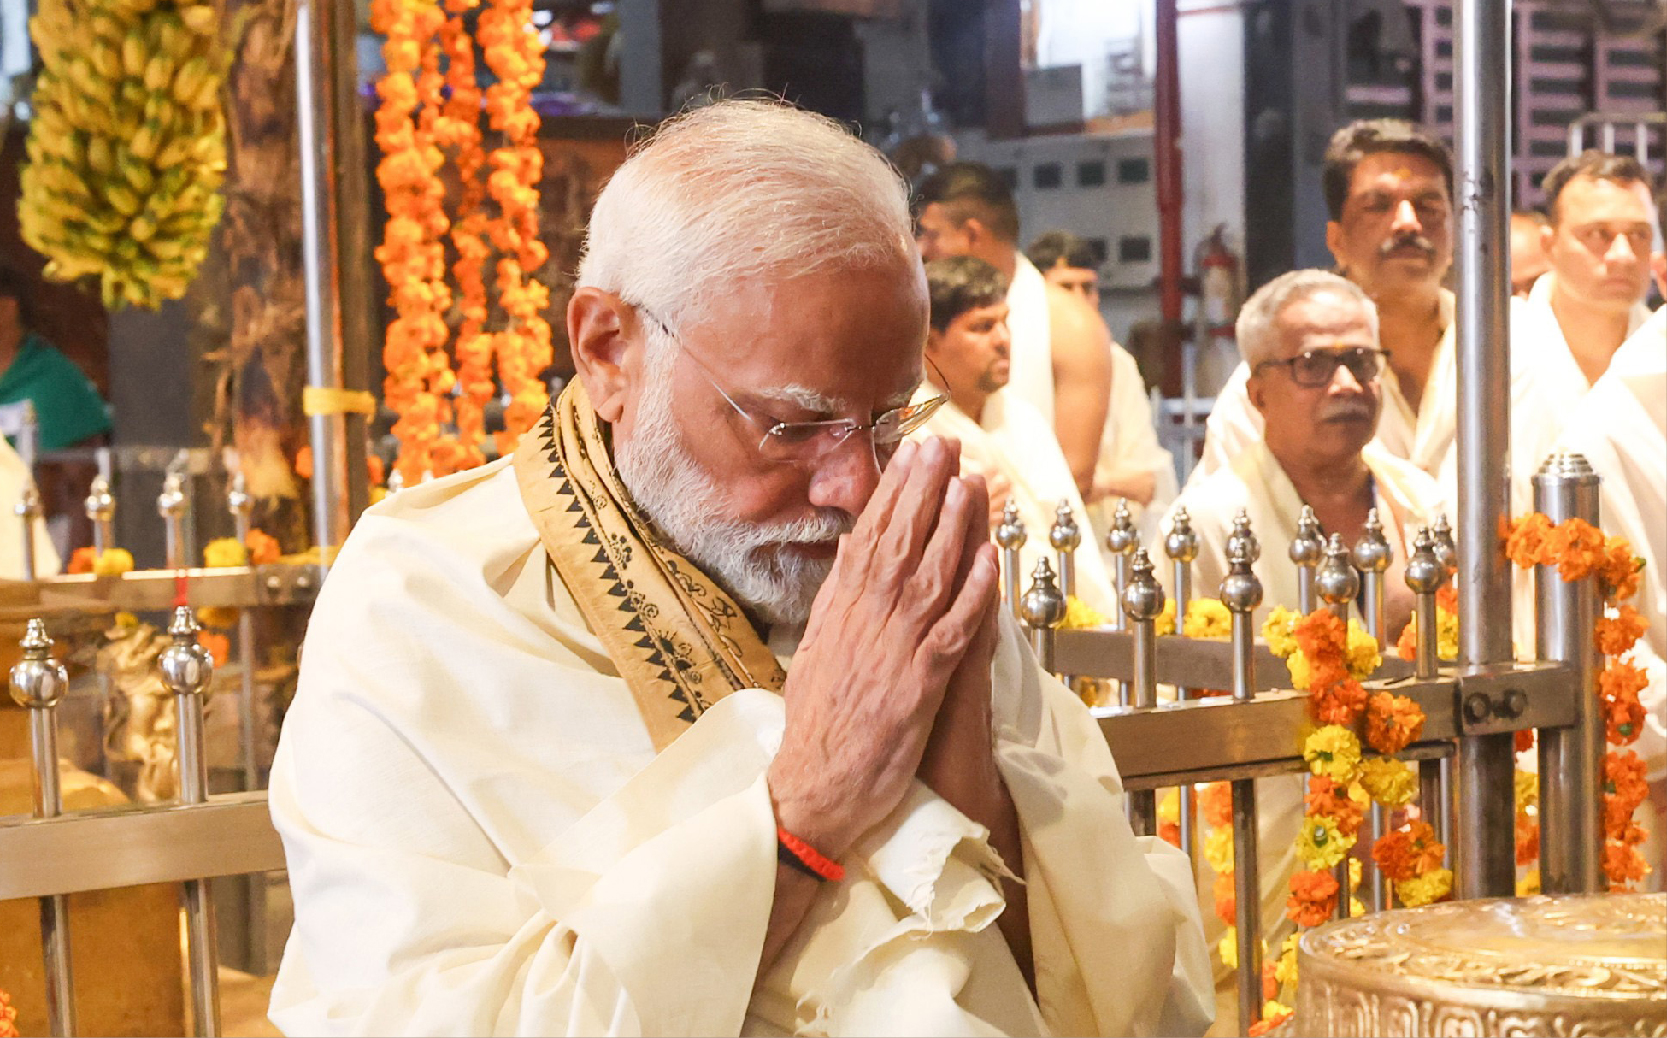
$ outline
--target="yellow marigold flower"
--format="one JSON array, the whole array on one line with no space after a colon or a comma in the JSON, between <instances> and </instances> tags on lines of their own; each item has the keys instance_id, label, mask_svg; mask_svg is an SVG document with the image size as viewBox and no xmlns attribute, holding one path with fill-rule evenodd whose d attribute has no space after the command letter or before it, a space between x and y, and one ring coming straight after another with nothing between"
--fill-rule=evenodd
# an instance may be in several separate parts
<instances>
[{"instance_id":1,"label":"yellow marigold flower","mask_svg":"<svg viewBox=\"0 0 1667 1038\"><path fill-rule=\"evenodd\" d=\"M1294 650L1284 657L1292 682L1292 687L1299 690L1309 690L1312 679L1312 670L1307 656L1299 650ZM1292 645L1296 644L1292 639Z\"/></svg>"},{"instance_id":2,"label":"yellow marigold flower","mask_svg":"<svg viewBox=\"0 0 1667 1038\"><path fill-rule=\"evenodd\" d=\"M1393 758L1373 758L1360 763L1360 782L1372 799L1387 807L1400 807L1410 803L1417 791L1417 773L1409 764Z\"/></svg>"},{"instance_id":3,"label":"yellow marigold flower","mask_svg":"<svg viewBox=\"0 0 1667 1038\"><path fill-rule=\"evenodd\" d=\"M374 486L370 488L369 499L369 504L374 505L378 504L385 500L389 493L388 489L383 486Z\"/></svg>"},{"instance_id":4,"label":"yellow marigold flower","mask_svg":"<svg viewBox=\"0 0 1667 1038\"><path fill-rule=\"evenodd\" d=\"M1268 1020L1283 1015L1288 1015L1294 1012L1291 1008L1274 999L1270 999L1265 1002L1262 1012L1262 1020Z\"/></svg>"},{"instance_id":5,"label":"yellow marigold flower","mask_svg":"<svg viewBox=\"0 0 1667 1038\"><path fill-rule=\"evenodd\" d=\"M1520 812L1529 807L1538 806L1538 776L1534 773L1521 770L1516 770L1514 778L1514 790L1516 810Z\"/></svg>"},{"instance_id":6,"label":"yellow marigold flower","mask_svg":"<svg viewBox=\"0 0 1667 1038\"><path fill-rule=\"evenodd\" d=\"M1105 616L1088 605L1075 595L1067 599L1066 613L1061 625L1063 629L1082 629L1103 626L1109 622Z\"/></svg>"},{"instance_id":7,"label":"yellow marigold flower","mask_svg":"<svg viewBox=\"0 0 1667 1038\"><path fill-rule=\"evenodd\" d=\"M1166 598L1162 612L1154 619L1154 631L1157 636L1167 636L1175 634L1175 601L1171 598Z\"/></svg>"},{"instance_id":8,"label":"yellow marigold flower","mask_svg":"<svg viewBox=\"0 0 1667 1038\"><path fill-rule=\"evenodd\" d=\"M219 538L208 543L203 550L204 566L210 568L235 567L247 564L248 554L244 545L235 538Z\"/></svg>"},{"instance_id":9,"label":"yellow marigold flower","mask_svg":"<svg viewBox=\"0 0 1667 1038\"><path fill-rule=\"evenodd\" d=\"M197 610L197 616L199 623L205 627L226 629L236 625L239 617L239 612L236 608L224 607L202 607Z\"/></svg>"},{"instance_id":10,"label":"yellow marigold flower","mask_svg":"<svg viewBox=\"0 0 1667 1038\"><path fill-rule=\"evenodd\" d=\"M1350 917L1357 917L1366 915L1366 909L1362 900L1357 897L1350 897Z\"/></svg>"},{"instance_id":11,"label":"yellow marigold flower","mask_svg":"<svg viewBox=\"0 0 1667 1038\"><path fill-rule=\"evenodd\" d=\"M1158 821L1179 824L1180 817L1179 790L1170 787L1163 795L1158 805L1157 811Z\"/></svg>"},{"instance_id":12,"label":"yellow marigold flower","mask_svg":"<svg viewBox=\"0 0 1667 1038\"><path fill-rule=\"evenodd\" d=\"M1347 628L1346 663L1350 674L1358 679L1365 679L1371 676L1381 664L1382 659L1377 641L1361 627L1358 621L1351 619Z\"/></svg>"},{"instance_id":13,"label":"yellow marigold flower","mask_svg":"<svg viewBox=\"0 0 1667 1038\"><path fill-rule=\"evenodd\" d=\"M1296 848L1300 858L1310 869L1329 869L1341 862L1348 850L1355 842L1354 837L1345 837L1339 831L1335 819L1323 816L1305 818L1297 841Z\"/></svg>"},{"instance_id":14,"label":"yellow marigold flower","mask_svg":"<svg viewBox=\"0 0 1667 1038\"><path fill-rule=\"evenodd\" d=\"M113 625L119 628L128 629L138 626L140 621L134 613L126 611L118 611L113 618Z\"/></svg>"},{"instance_id":15,"label":"yellow marigold flower","mask_svg":"<svg viewBox=\"0 0 1667 1038\"><path fill-rule=\"evenodd\" d=\"M1283 607L1275 607L1265 622L1262 631L1263 636L1273 654L1282 658L1289 657L1297 648L1292 632L1293 625L1301 618L1301 614Z\"/></svg>"},{"instance_id":16,"label":"yellow marigold flower","mask_svg":"<svg viewBox=\"0 0 1667 1038\"><path fill-rule=\"evenodd\" d=\"M1396 895L1406 907L1417 907L1433 903L1448 895L1451 891L1453 875L1450 869L1441 868L1433 870L1423 875L1397 882L1395 886Z\"/></svg>"},{"instance_id":17,"label":"yellow marigold flower","mask_svg":"<svg viewBox=\"0 0 1667 1038\"><path fill-rule=\"evenodd\" d=\"M1438 656L1442 659L1449 660L1456 659L1458 655L1459 625L1456 613L1442 611L1438 613L1437 631L1438 635Z\"/></svg>"},{"instance_id":18,"label":"yellow marigold flower","mask_svg":"<svg viewBox=\"0 0 1667 1038\"><path fill-rule=\"evenodd\" d=\"M1530 870L1523 876L1517 880L1516 889L1517 896L1522 897L1537 895L1541 893L1541 878L1538 868Z\"/></svg>"},{"instance_id":19,"label":"yellow marigold flower","mask_svg":"<svg viewBox=\"0 0 1667 1038\"><path fill-rule=\"evenodd\" d=\"M1183 634L1188 637L1204 639L1226 640L1231 634L1231 614L1218 599L1200 598L1189 602L1183 622Z\"/></svg>"},{"instance_id":20,"label":"yellow marigold flower","mask_svg":"<svg viewBox=\"0 0 1667 1038\"><path fill-rule=\"evenodd\" d=\"M1363 879L1363 863L1361 859L1357 858L1351 858L1349 862L1349 869L1350 887L1351 891L1359 887Z\"/></svg>"},{"instance_id":21,"label":"yellow marigold flower","mask_svg":"<svg viewBox=\"0 0 1667 1038\"><path fill-rule=\"evenodd\" d=\"M129 550L118 548L109 548L100 553L93 566L93 572L99 576L117 576L132 571L134 567L134 560Z\"/></svg>"},{"instance_id":22,"label":"yellow marigold flower","mask_svg":"<svg viewBox=\"0 0 1667 1038\"><path fill-rule=\"evenodd\" d=\"M1204 854L1208 864L1218 874L1231 872L1234 866L1233 851L1233 835L1231 826L1224 825L1211 829L1204 842Z\"/></svg>"},{"instance_id":23,"label":"yellow marigold flower","mask_svg":"<svg viewBox=\"0 0 1667 1038\"><path fill-rule=\"evenodd\" d=\"M1228 926L1217 946L1218 954L1224 966L1230 969L1237 969L1238 965L1236 938L1237 940L1236 926Z\"/></svg>"},{"instance_id":24,"label":"yellow marigold flower","mask_svg":"<svg viewBox=\"0 0 1667 1038\"><path fill-rule=\"evenodd\" d=\"M1294 988L1298 981L1298 966L1297 935L1293 933L1283 942L1280 956L1275 965L1275 979L1281 986Z\"/></svg>"},{"instance_id":25,"label":"yellow marigold flower","mask_svg":"<svg viewBox=\"0 0 1667 1038\"><path fill-rule=\"evenodd\" d=\"M1339 783L1348 783L1354 780L1360 766L1360 744L1354 733L1341 725L1329 725L1315 730L1304 743L1304 758L1313 774L1326 776Z\"/></svg>"}]
</instances>

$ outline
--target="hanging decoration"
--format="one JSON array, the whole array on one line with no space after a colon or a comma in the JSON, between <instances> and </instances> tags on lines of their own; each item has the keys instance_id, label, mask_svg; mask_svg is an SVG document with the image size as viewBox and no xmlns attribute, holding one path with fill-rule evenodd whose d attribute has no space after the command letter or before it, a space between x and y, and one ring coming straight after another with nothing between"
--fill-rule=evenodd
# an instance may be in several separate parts
<instances>
[{"instance_id":1,"label":"hanging decoration","mask_svg":"<svg viewBox=\"0 0 1667 1038\"><path fill-rule=\"evenodd\" d=\"M536 142L540 121L529 100L544 71L542 44L531 22L531 0L393 0L372 0L372 27L383 35L386 72L377 85L376 139L383 156L377 169L389 217L377 252L395 313L386 333L384 400L400 417L392 429L401 446L396 467L407 483L466 469L485 461L485 408L501 392L505 400L504 429L494 435L494 452L505 455L548 405L547 390L540 376L552 360L547 288L530 277L549 257L539 237L538 214L542 158ZM442 173L449 155L458 186L454 211L448 215ZM477 84L477 50L493 79L483 92ZM488 152L481 111L495 143Z\"/></svg>"},{"instance_id":2,"label":"hanging decoration","mask_svg":"<svg viewBox=\"0 0 1667 1038\"><path fill-rule=\"evenodd\" d=\"M20 174L19 224L23 241L46 257L45 276L59 282L98 277L104 305L113 310L129 304L150 307L183 296L205 257L225 200L219 191L226 167L225 122L219 98L230 50L218 45L219 21L214 0L153 0L144 4L114 0L41 0L29 26L43 67L33 95L26 164Z\"/></svg>"}]
</instances>

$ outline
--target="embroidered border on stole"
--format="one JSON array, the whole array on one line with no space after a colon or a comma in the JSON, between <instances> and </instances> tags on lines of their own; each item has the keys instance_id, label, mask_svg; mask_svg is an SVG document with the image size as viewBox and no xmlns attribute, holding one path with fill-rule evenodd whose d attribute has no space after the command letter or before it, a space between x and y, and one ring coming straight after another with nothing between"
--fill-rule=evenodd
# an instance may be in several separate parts
<instances>
[{"instance_id":1,"label":"embroidered border on stole","mask_svg":"<svg viewBox=\"0 0 1667 1038\"><path fill-rule=\"evenodd\" d=\"M513 461L521 496L550 558L587 622L628 684L656 748L662 750L720 698L741 687L780 691L786 675L732 597L669 545L634 505L614 468L601 426L580 382L574 380L519 443Z\"/></svg>"}]
</instances>

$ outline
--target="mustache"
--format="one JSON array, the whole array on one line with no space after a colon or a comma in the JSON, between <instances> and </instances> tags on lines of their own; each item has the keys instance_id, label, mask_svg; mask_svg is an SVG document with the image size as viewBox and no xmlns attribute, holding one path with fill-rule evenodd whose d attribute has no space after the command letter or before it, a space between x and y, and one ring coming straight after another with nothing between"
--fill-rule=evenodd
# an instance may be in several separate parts
<instances>
[{"instance_id":1,"label":"mustache","mask_svg":"<svg viewBox=\"0 0 1667 1038\"><path fill-rule=\"evenodd\" d=\"M1397 235L1384 241L1380 246L1378 250L1380 258L1384 258L1397 251L1404 248L1412 248L1418 250L1427 257L1433 257L1436 251L1433 242L1425 236L1415 232Z\"/></svg>"},{"instance_id":2,"label":"mustache","mask_svg":"<svg viewBox=\"0 0 1667 1038\"><path fill-rule=\"evenodd\" d=\"M762 545L815 544L833 541L853 530L856 518L840 508L818 508L815 514L796 520L757 526L752 538Z\"/></svg>"},{"instance_id":3,"label":"mustache","mask_svg":"<svg viewBox=\"0 0 1667 1038\"><path fill-rule=\"evenodd\" d=\"M1369 420L1375 419L1375 411L1370 403L1357 397L1329 403L1321 412L1318 419L1319 422Z\"/></svg>"}]
</instances>

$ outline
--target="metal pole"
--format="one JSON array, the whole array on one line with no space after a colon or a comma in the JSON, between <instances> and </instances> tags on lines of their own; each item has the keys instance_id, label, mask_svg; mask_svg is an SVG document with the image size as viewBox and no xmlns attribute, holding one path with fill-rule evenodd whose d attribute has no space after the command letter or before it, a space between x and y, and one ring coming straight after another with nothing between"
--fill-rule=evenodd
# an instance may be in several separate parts
<instances>
[{"instance_id":1,"label":"metal pole","mask_svg":"<svg viewBox=\"0 0 1667 1038\"><path fill-rule=\"evenodd\" d=\"M1124 610L1131 623L1133 639L1132 695L1135 708L1151 709L1157 705L1156 656L1154 620L1162 611L1164 599L1163 589L1154 576L1152 562L1144 548L1136 550L1133 557L1131 582L1123 595ZM1131 825L1137 835L1157 835L1156 793L1152 789L1129 792L1126 798Z\"/></svg>"},{"instance_id":2,"label":"metal pole","mask_svg":"<svg viewBox=\"0 0 1667 1038\"><path fill-rule=\"evenodd\" d=\"M1459 0L1454 11L1456 176L1457 185L1456 342L1458 368L1458 430L1460 665L1470 667L1512 661L1511 586L1508 564L1498 546L1499 523L1508 513L1509 362L1508 191L1511 180L1508 103L1511 78L1511 5L1509 0ZM1462 737L1459 744L1457 800L1464 814L1457 828L1456 893L1460 899L1515 894L1513 736L1506 733Z\"/></svg>"},{"instance_id":3,"label":"metal pole","mask_svg":"<svg viewBox=\"0 0 1667 1038\"><path fill-rule=\"evenodd\" d=\"M1002 563L1003 597L1015 617L1022 619L1021 602L1021 593L1019 589L1020 550L1027 539L1027 533L1020 517L1016 503L1010 498L1004 507L1002 520L995 532L995 539L1000 549Z\"/></svg>"},{"instance_id":4,"label":"metal pole","mask_svg":"<svg viewBox=\"0 0 1667 1038\"><path fill-rule=\"evenodd\" d=\"M1317 606L1317 595L1315 585L1316 570L1324 555L1326 545L1319 523L1311 506L1304 505L1301 510L1296 534L1288 550L1288 557L1297 566L1298 586L1298 611L1305 616L1311 613Z\"/></svg>"},{"instance_id":5,"label":"metal pole","mask_svg":"<svg viewBox=\"0 0 1667 1038\"><path fill-rule=\"evenodd\" d=\"M1573 727L1541 729L1539 733L1541 876L1545 894L1597 893L1605 889L1602 861L1604 835L1602 798L1605 725L1596 694L1596 677L1602 664L1592 635L1600 612L1594 577L1566 583L1552 566L1538 566L1535 575L1537 615L1536 645L1539 658L1562 661L1574 671L1568 692L1574 697L1577 721ZM1549 457L1534 478L1534 507L1556 523L1576 517L1596 525L1599 518L1599 477L1580 454L1558 453Z\"/></svg>"},{"instance_id":6,"label":"metal pole","mask_svg":"<svg viewBox=\"0 0 1667 1038\"><path fill-rule=\"evenodd\" d=\"M22 530L22 553L21 557L24 581L35 581L38 576L34 534L36 522L42 511L40 496L31 472L26 478L19 500L14 506L14 514L20 518Z\"/></svg>"},{"instance_id":7,"label":"metal pole","mask_svg":"<svg viewBox=\"0 0 1667 1038\"><path fill-rule=\"evenodd\" d=\"M256 706L254 625L250 608L239 609L238 626L238 660L240 671L240 735L244 788L251 791L259 788L255 714ZM241 471L234 475L227 499L228 510L233 514L238 541L247 546L251 529L253 500L246 488L246 479Z\"/></svg>"},{"instance_id":8,"label":"metal pole","mask_svg":"<svg viewBox=\"0 0 1667 1038\"><path fill-rule=\"evenodd\" d=\"M1353 565L1362 572L1364 589L1362 610L1366 631L1383 647L1386 641L1385 575L1393 557L1393 551L1386 537L1376 507L1368 510L1363 535L1353 548ZM1389 888L1381 870L1375 867L1371 871L1371 897L1374 912L1389 908ZM1369 826L1370 837L1374 845L1387 829L1387 816L1381 804L1373 803L1370 811Z\"/></svg>"},{"instance_id":9,"label":"metal pole","mask_svg":"<svg viewBox=\"0 0 1667 1038\"><path fill-rule=\"evenodd\" d=\"M208 798L208 778L203 715L204 697L213 675L213 660L196 639L200 628L190 607L180 606L175 608L169 630L172 642L158 657L158 669L175 697L180 803L203 804ZM206 879L192 879L182 883L187 922L187 942L195 1034L202 1038L211 1038L220 1034L216 939L217 935L211 890Z\"/></svg>"},{"instance_id":10,"label":"metal pole","mask_svg":"<svg viewBox=\"0 0 1667 1038\"><path fill-rule=\"evenodd\" d=\"M1132 514L1125 499L1120 499L1114 513L1113 524L1106 537L1107 547L1113 555L1113 573L1116 596L1116 606L1113 627L1117 630L1126 630L1127 626L1122 603L1123 594L1128 585L1130 556L1138 546L1139 539L1132 522Z\"/></svg>"},{"instance_id":11,"label":"metal pole","mask_svg":"<svg viewBox=\"0 0 1667 1038\"><path fill-rule=\"evenodd\" d=\"M1439 668L1438 644L1439 636L1435 594L1446 580L1446 573L1434 550L1435 541L1428 527L1418 529L1414 542L1414 550L1408 561L1405 578L1415 597L1415 629L1417 633L1415 676L1423 681L1435 678ZM1445 759L1419 761L1419 806L1423 820L1434 828L1445 846L1451 847L1450 815L1445 800L1446 782Z\"/></svg>"},{"instance_id":12,"label":"metal pole","mask_svg":"<svg viewBox=\"0 0 1667 1038\"><path fill-rule=\"evenodd\" d=\"M85 514L92 524L95 551L101 553L114 546L113 523L115 504L108 479L98 475L92 481L89 494L84 503Z\"/></svg>"},{"instance_id":13,"label":"metal pole","mask_svg":"<svg viewBox=\"0 0 1667 1038\"><path fill-rule=\"evenodd\" d=\"M1183 309L1183 261L1182 254L1183 192L1177 0L1158 0L1155 12L1156 72L1154 87L1154 141L1155 189L1160 225L1160 308L1165 328L1179 332Z\"/></svg>"},{"instance_id":14,"label":"metal pole","mask_svg":"<svg viewBox=\"0 0 1667 1038\"><path fill-rule=\"evenodd\" d=\"M1044 671L1055 674L1054 655L1054 631L1064 619L1067 604L1059 590L1047 557L1038 558L1031 586L1021 600L1021 617L1030 628L1033 648Z\"/></svg>"},{"instance_id":15,"label":"metal pole","mask_svg":"<svg viewBox=\"0 0 1667 1038\"><path fill-rule=\"evenodd\" d=\"M182 477L176 470L165 475L163 489L157 501L158 512L165 522L166 552L166 564L169 569L186 569L190 563L186 557L183 524L183 515L186 501L183 490Z\"/></svg>"},{"instance_id":16,"label":"metal pole","mask_svg":"<svg viewBox=\"0 0 1667 1038\"><path fill-rule=\"evenodd\" d=\"M1254 779L1238 779L1231 782L1232 799L1236 945L1238 957L1237 982L1239 1025L1241 1032L1260 1020L1262 1004L1261 894L1259 876L1257 811ZM1254 699L1253 612L1262 603L1263 589L1251 566L1253 555L1245 538L1229 543L1229 571L1220 588L1220 599L1230 612L1233 669L1231 695L1237 703Z\"/></svg>"},{"instance_id":17,"label":"metal pole","mask_svg":"<svg viewBox=\"0 0 1667 1038\"><path fill-rule=\"evenodd\" d=\"M302 184L302 237L307 335L307 379L309 387L339 390L344 386L342 302L337 278L343 256L339 236L342 225L336 171L342 142L357 130L357 123L344 122L340 81L342 64L354 43L350 5L297 0L295 55L300 168ZM314 459L314 475L311 481L314 535L324 567L328 567L352 523L348 490L350 441L346 414L338 409L309 415L309 437ZM339 9L349 8L348 37L342 40ZM363 443L355 444L359 472L364 470Z\"/></svg>"},{"instance_id":18,"label":"metal pole","mask_svg":"<svg viewBox=\"0 0 1667 1038\"><path fill-rule=\"evenodd\" d=\"M1170 530L1164 541L1165 553L1172 560L1175 612L1175 626L1178 634L1183 630L1185 617L1192 595L1192 563L1199 553L1199 541L1191 526L1186 508L1182 505L1176 507ZM1179 823L1181 846L1190 859L1195 852L1196 796L1194 785L1189 782L1181 786L1179 792ZM1193 697L1193 689L1177 687L1176 694L1179 701L1190 701Z\"/></svg>"},{"instance_id":19,"label":"metal pole","mask_svg":"<svg viewBox=\"0 0 1667 1038\"><path fill-rule=\"evenodd\" d=\"M1056 509L1056 520L1049 533L1049 543L1057 554L1060 589L1067 601L1076 594L1074 551L1080 546L1082 540L1080 530L1075 521L1069 501L1062 498Z\"/></svg>"},{"instance_id":20,"label":"metal pole","mask_svg":"<svg viewBox=\"0 0 1667 1038\"><path fill-rule=\"evenodd\" d=\"M57 739L56 707L68 687L67 669L51 657L52 642L41 618L29 619L21 645L24 658L10 669L10 691L14 700L29 711L33 773L34 816L38 818L57 818L62 812ZM39 898L39 913L45 970L45 985L50 1034L68 1036L77 1033L67 896L60 894Z\"/></svg>"}]
</instances>

